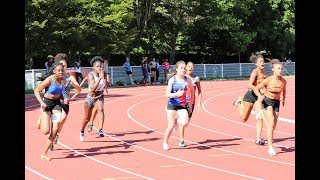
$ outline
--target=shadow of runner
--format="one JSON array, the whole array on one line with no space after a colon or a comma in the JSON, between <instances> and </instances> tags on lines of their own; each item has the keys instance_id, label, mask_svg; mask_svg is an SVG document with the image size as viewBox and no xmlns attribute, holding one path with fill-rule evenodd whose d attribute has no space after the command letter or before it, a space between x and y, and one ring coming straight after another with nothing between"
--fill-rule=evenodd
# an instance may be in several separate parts
<instances>
[{"instance_id":1,"label":"shadow of runner","mask_svg":"<svg viewBox=\"0 0 320 180\"><path fill-rule=\"evenodd\" d=\"M233 146L240 145L239 143L235 143L231 144L226 142L228 142L240 140L243 138L232 138L230 139L219 139L215 140L209 139L195 143L187 144L187 147L182 147L184 148L179 147L175 148L170 148L173 149L192 149L205 150L213 148L211 147L218 148L228 146ZM210 145L210 143L215 143L214 145ZM177 145L178 147L178 144Z\"/></svg>"}]
</instances>

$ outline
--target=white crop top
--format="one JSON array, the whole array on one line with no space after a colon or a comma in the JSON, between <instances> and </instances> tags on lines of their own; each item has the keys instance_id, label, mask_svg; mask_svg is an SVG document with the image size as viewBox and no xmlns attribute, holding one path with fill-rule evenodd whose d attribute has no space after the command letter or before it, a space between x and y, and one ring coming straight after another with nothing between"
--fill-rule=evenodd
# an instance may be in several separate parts
<instances>
[{"instance_id":1,"label":"white crop top","mask_svg":"<svg viewBox=\"0 0 320 180\"><path fill-rule=\"evenodd\" d=\"M99 91L103 91L103 89L105 85L105 80L103 77L100 81L98 86L95 90L95 92ZM94 79L94 83L95 82L99 79L98 78L94 72L92 71L93 72L89 72L93 75ZM90 89L90 85L89 87L89 91L93 91Z\"/></svg>"}]
</instances>

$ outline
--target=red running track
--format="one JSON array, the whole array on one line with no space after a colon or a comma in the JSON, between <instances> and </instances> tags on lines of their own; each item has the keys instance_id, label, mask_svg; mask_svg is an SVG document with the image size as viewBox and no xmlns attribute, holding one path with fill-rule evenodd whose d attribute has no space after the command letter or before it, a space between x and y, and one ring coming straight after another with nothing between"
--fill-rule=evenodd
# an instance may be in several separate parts
<instances>
[{"instance_id":1,"label":"red running track","mask_svg":"<svg viewBox=\"0 0 320 180\"><path fill-rule=\"evenodd\" d=\"M106 118L104 127L105 137L99 138L96 127L91 133L85 132L85 142L80 142L79 137L80 122L83 116L83 105L86 94L86 89L71 103L69 116L66 122L54 151L48 151L53 161L45 161L40 159L40 154L47 137L40 132L35 126L39 111L39 104L34 96L25 96L25 178L29 180L48 179L66 180L75 179L79 180L98 179L175 179L180 178L185 180L204 179L222 179L226 180L249 179L291 180L295 178L295 77L286 77L288 82L287 87L287 97L285 107L280 107L280 119L274 134L277 156L270 156L267 152L267 145L259 146L254 143L255 135L255 116L251 115L246 123L241 122L240 117L236 108L231 104L235 99L246 92L247 80L207 81L202 81L203 99L203 109L199 111L196 107L190 123L186 130L185 139L187 147L181 149L178 145L178 133L174 132L169 140L170 150L166 151L162 150L163 134L167 125L165 109L166 105L165 86L144 86L125 88L109 88L109 93L105 98L105 112ZM262 137L266 140L266 130L264 126Z\"/></svg>"}]
</instances>

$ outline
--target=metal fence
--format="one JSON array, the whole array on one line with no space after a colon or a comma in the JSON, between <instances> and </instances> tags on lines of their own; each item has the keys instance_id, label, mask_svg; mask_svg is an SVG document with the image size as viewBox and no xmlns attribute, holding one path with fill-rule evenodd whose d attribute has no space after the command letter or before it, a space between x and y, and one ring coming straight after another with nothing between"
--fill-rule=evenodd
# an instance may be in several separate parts
<instances>
[{"instance_id":1,"label":"metal fence","mask_svg":"<svg viewBox=\"0 0 320 180\"><path fill-rule=\"evenodd\" d=\"M254 63L231 63L227 64L194 64L195 72L193 73L203 79L214 78L220 78L245 77L250 76L251 71L256 67ZM121 66L113 66L109 68L111 85L115 85L117 82L121 82L125 84L129 84L130 82L126 74L125 68ZM25 70L25 89L34 89L36 86L36 82L38 77L45 73L45 69L33 69L31 70ZM142 70L141 66L132 66L133 80L141 81L143 77ZM291 73L289 74L295 73L295 62L290 63L283 63L284 67L284 73ZM89 72L92 71L92 67L82 67L82 71L83 77L86 77ZM266 63L265 70L270 75L272 74L271 65L270 63ZM159 80L162 81L164 80L164 72L161 66L159 76ZM170 65L170 72L175 68L175 65ZM67 68L69 73L74 71L73 68Z\"/></svg>"}]
</instances>

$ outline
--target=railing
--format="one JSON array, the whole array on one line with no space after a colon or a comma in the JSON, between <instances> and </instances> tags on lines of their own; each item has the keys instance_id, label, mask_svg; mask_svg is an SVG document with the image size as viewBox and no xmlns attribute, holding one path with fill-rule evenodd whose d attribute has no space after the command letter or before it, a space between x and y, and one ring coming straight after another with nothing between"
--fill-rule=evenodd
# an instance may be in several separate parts
<instances>
[{"instance_id":1,"label":"railing","mask_svg":"<svg viewBox=\"0 0 320 180\"><path fill-rule=\"evenodd\" d=\"M243 77L250 76L251 71L255 68L255 64L251 63L232 63L228 64L194 64L195 71L194 73L201 78L205 79L212 78L219 78L224 79L222 78ZM121 82L125 84L129 84L129 80L126 74L125 68L121 66L114 66L109 68L111 85L115 85L117 82ZM38 77L45 73L45 69L33 69L31 70L25 70L25 89L34 89L36 86L36 82ZM141 66L132 66L133 80L141 81L143 77L142 70ZM291 73L295 73L295 63L294 62L290 63L283 63L284 67L284 74ZM92 67L81 67L82 71L83 77L86 77L89 72L92 71ZM270 75L274 72L272 72L270 63L266 63L265 70ZM164 72L161 66L159 76L159 80L162 81L164 80ZM170 72L175 68L175 65L170 65ZM70 73L74 71L73 68L68 68L68 72Z\"/></svg>"}]
</instances>

